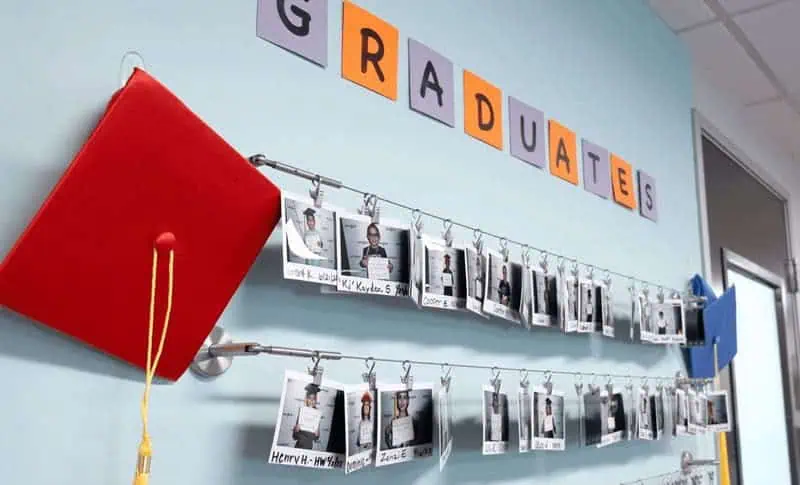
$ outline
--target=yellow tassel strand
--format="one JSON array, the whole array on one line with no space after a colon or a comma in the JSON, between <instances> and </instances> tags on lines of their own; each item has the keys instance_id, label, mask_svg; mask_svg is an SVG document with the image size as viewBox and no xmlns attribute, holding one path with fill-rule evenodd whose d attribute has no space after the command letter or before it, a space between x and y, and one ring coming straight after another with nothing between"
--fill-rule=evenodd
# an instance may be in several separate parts
<instances>
[{"instance_id":1,"label":"yellow tassel strand","mask_svg":"<svg viewBox=\"0 0 800 485\"><path fill-rule=\"evenodd\" d=\"M147 356L145 372L145 387L140 407L142 423L142 436L138 451L138 456L133 485L148 485L152 455L152 445L148 429L149 401L152 383L163 349L169 324L172 307L174 278L174 252L171 248L169 255L169 270L167 306L163 328L155 358L152 357L154 325L155 301L157 286L158 250L154 248L153 253L153 260L151 276L151 288L148 331Z\"/></svg>"}]
</instances>

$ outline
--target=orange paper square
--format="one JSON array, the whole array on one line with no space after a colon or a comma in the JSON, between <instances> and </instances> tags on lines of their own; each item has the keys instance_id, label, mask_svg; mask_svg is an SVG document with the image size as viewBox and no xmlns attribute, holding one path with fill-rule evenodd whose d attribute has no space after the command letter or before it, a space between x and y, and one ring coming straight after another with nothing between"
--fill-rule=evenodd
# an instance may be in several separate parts
<instances>
[{"instance_id":1,"label":"orange paper square","mask_svg":"<svg viewBox=\"0 0 800 485\"><path fill-rule=\"evenodd\" d=\"M498 149L503 150L503 123L502 90L469 71L463 70L464 127L465 133Z\"/></svg>"},{"instance_id":2,"label":"orange paper square","mask_svg":"<svg viewBox=\"0 0 800 485\"><path fill-rule=\"evenodd\" d=\"M398 53L399 33L394 26L349 1L344 1L343 6L342 49L342 77L393 100L397 100L398 86L398 69L399 57Z\"/></svg>"},{"instance_id":3,"label":"orange paper square","mask_svg":"<svg viewBox=\"0 0 800 485\"><path fill-rule=\"evenodd\" d=\"M576 138L575 133L555 120L550 119L549 122L549 160L550 172L556 176L575 185L578 185L578 164Z\"/></svg>"},{"instance_id":4,"label":"orange paper square","mask_svg":"<svg viewBox=\"0 0 800 485\"><path fill-rule=\"evenodd\" d=\"M610 159L612 188L614 200L619 204L625 207L632 209L636 208L636 204L635 191L634 187L632 169L631 165L618 156L611 154L611 161Z\"/></svg>"}]
</instances>

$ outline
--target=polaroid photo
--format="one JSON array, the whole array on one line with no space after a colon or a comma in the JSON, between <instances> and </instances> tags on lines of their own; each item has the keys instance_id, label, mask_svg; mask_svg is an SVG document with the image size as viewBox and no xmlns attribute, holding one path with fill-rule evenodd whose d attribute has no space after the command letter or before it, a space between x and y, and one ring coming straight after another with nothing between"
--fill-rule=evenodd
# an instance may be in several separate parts
<instances>
[{"instance_id":1,"label":"polaroid photo","mask_svg":"<svg viewBox=\"0 0 800 485\"><path fill-rule=\"evenodd\" d=\"M729 396L727 391L714 391L706 394L706 430L716 432L727 432L731 431L730 418L730 405Z\"/></svg>"},{"instance_id":2,"label":"polaroid photo","mask_svg":"<svg viewBox=\"0 0 800 485\"><path fill-rule=\"evenodd\" d=\"M689 434L689 405L688 396L685 390L681 389L676 389L675 394L675 410L674 414L675 420L674 424L675 432L675 436L684 436Z\"/></svg>"},{"instance_id":3,"label":"polaroid photo","mask_svg":"<svg viewBox=\"0 0 800 485\"><path fill-rule=\"evenodd\" d=\"M652 302L650 302L648 296L641 292L638 297L638 310L640 333L640 340L643 342L652 342L654 338L654 332L652 326L651 314L652 306Z\"/></svg>"},{"instance_id":4,"label":"polaroid photo","mask_svg":"<svg viewBox=\"0 0 800 485\"><path fill-rule=\"evenodd\" d=\"M449 390L449 386L442 386L439 391L438 398L439 445L439 459L440 471L443 470L451 454L453 445L452 429L453 427L451 398Z\"/></svg>"},{"instance_id":5,"label":"polaroid photo","mask_svg":"<svg viewBox=\"0 0 800 485\"><path fill-rule=\"evenodd\" d=\"M640 388L638 397L637 418L638 438L642 440L653 440L654 438L653 426L650 409L650 399L647 390L643 388Z\"/></svg>"},{"instance_id":6,"label":"polaroid photo","mask_svg":"<svg viewBox=\"0 0 800 485\"><path fill-rule=\"evenodd\" d=\"M557 289L558 285L556 274L549 274L542 270L533 270L532 275L534 296L533 297L533 310L531 320L531 326L547 327L558 326L559 322L558 295Z\"/></svg>"},{"instance_id":7,"label":"polaroid photo","mask_svg":"<svg viewBox=\"0 0 800 485\"><path fill-rule=\"evenodd\" d=\"M696 434L703 433L705 430L706 415L705 414L706 409L705 396L701 393L699 393L692 389L687 392L688 397L689 417L688 430L690 434Z\"/></svg>"},{"instance_id":8,"label":"polaroid photo","mask_svg":"<svg viewBox=\"0 0 800 485\"><path fill-rule=\"evenodd\" d=\"M533 399L531 404L533 421L533 450L560 451L565 450L565 404L564 393L554 390L550 393L545 387L536 387L533 393Z\"/></svg>"},{"instance_id":9,"label":"polaroid photo","mask_svg":"<svg viewBox=\"0 0 800 485\"><path fill-rule=\"evenodd\" d=\"M336 253L336 215L338 210L327 204L323 204L321 208L315 207L313 199L283 192L281 197L283 274L285 279L296 280L335 286L337 282Z\"/></svg>"},{"instance_id":10,"label":"polaroid photo","mask_svg":"<svg viewBox=\"0 0 800 485\"><path fill-rule=\"evenodd\" d=\"M340 212L336 214L337 224L337 254L338 270L337 289L343 292L400 297L409 297L410 263L410 240L411 232L409 226L382 220L379 224L373 222L369 216L346 214Z\"/></svg>"},{"instance_id":11,"label":"polaroid photo","mask_svg":"<svg viewBox=\"0 0 800 485\"><path fill-rule=\"evenodd\" d=\"M602 326L601 314L602 308L600 297L597 291L598 286L595 282L589 279L578 279L579 300L577 333L594 333L596 330L598 320Z\"/></svg>"},{"instance_id":12,"label":"polaroid photo","mask_svg":"<svg viewBox=\"0 0 800 485\"><path fill-rule=\"evenodd\" d=\"M506 453L508 450L509 436L509 404L507 394L502 392L496 392L493 386L483 386L482 391L483 412L482 416L483 438L482 455L494 455Z\"/></svg>"},{"instance_id":13,"label":"polaroid photo","mask_svg":"<svg viewBox=\"0 0 800 485\"><path fill-rule=\"evenodd\" d=\"M604 284L600 290L601 294L602 316L601 322L597 331L602 332L603 336L610 338L615 338L615 322L613 308L613 299L609 279L609 284Z\"/></svg>"},{"instance_id":14,"label":"polaroid photo","mask_svg":"<svg viewBox=\"0 0 800 485\"><path fill-rule=\"evenodd\" d=\"M651 322L650 327L653 334L650 341L654 343L665 344L684 344L686 341L686 336L684 330L684 305L682 299L668 299L663 302L655 302L651 304L651 309L650 316Z\"/></svg>"},{"instance_id":15,"label":"polaroid photo","mask_svg":"<svg viewBox=\"0 0 800 485\"><path fill-rule=\"evenodd\" d=\"M579 327L580 305L580 295L579 280L573 276L566 276L561 278L562 283L559 287L559 293L561 297L561 305L562 327L563 332L568 333L578 332Z\"/></svg>"},{"instance_id":16,"label":"polaroid photo","mask_svg":"<svg viewBox=\"0 0 800 485\"><path fill-rule=\"evenodd\" d=\"M519 314L520 312L520 321L526 328L530 328L533 314L534 287L533 278L533 270L527 266L522 266L521 300Z\"/></svg>"},{"instance_id":17,"label":"polaroid photo","mask_svg":"<svg viewBox=\"0 0 800 485\"><path fill-rule=\"evenodd\" d=\"M627 423L623 395L619 393L610 394L605 390L600 393L600 406L601 417L600 421L601 429L601 437L597 447L604 447L624 440L626 436L626 429Z\"/></svg>"},{"instance_id":18,"label":"polaroid photo","mask_svg":"<svg viewBox=\"0 0 800 485\"><path fill-rule=\"evenodd\" d=\"M649 396L650 404L650 421L653 434L653 439L657 440L663 437L664 427L664 406L663 397L661 392L657 392Z\"/></svg>"},{"instance_id":19,"label":"polaroid photo","mask_svg":"<svg viewBox=\"0 0 800 485\"><path fill-rule=\"evenodd\" d=\"M498 317L520 324L520 316L519 312L521 300L522 264L510 261L506 261L500 253L487 249L487 257L488 261L484 295L483 308L484 313Z\"/></svg>"},{"instance_id":20,"label":"polaroid photo","mask_svg":"<svg viewBox=\"0 0 800 485\"><path fill-rule=\"evenodd\" d=\"M532 434L532 405L529 387L520 385L518 389L517 416L519 444L519 452L524 453L531 450L533 437Z\"/></svg>"},{"instance_id":21,"label":"polaroid photo","mask_svg":"<svg viewBox=\"0 0 800 485\"><path fill-rule=\"evenodd\" d=\"M375 392L371 391L367 383L344 387L345 399L345 420L347 429L345 473L348 474L374 464L377 437L377 409L375 397Z\"/></svg>"},{"instance_id":22,"label":"polaroid photo","mask_svg":"<svg viewBox=\"0 0 800 485\"><path fill-rule=\"evenodd\" d=\"M432 385L415 383L410 390L406 384L378 385L378 447L376 461L378 467L407 462L431 457L433 452L434 406Z\"/></svg>"},{"instance_id":23,"label":"polaroid photo","mask_svg":"<svg viewBox=\"0 0 800 485\"><path fill-rule=\"evenodd\" d=\"M705 299L691 296L686 302L684 308L684 331L686 338L685 346L705 346L705 328L704 315Z\"/></svg>"},{"instance_id":24,"label":"polaroid photo","mask_svg":"<svg viewBox=\"0 0 800 485\"><path fill-rule=\"evenodd\" d=\"M341 469L345 463L346 444L345 409L344 386L324 379L320 385L314 384L314 378L307 374L286 370L273 442L268 462L272 464L324 469Z\"/></svg>"},{"instance_id":25,"label":"polaroid photo","mask_svg":"<svg viewBox=\"0 0 800 485\"><path fill-rule=\"evenodd\" d=\"M428 237L423 235L422 288L422 306L427 307L451 310L460 310L466 307L467 287L465 264L465 249L455 246L447 246L445 242Z\"/></svg>"},{"instance_id":26,"label":"polaroid photo","mask_svg":"<svg viewBox=\"0 0 800 485\"><path fill-rule=\"evenodd\" d=\"M584 393L583 398L584 412L583 416L584 424L584 442L585 446L594 446L601 444L603 427L602 422L602 417L603 413L602 409L601 392L597 389Z\"/></svg>"},{"instance_id":27,"label":"polaroid photo","mask_svg":"<svg viewBox=\"0 0 800 485\"><path fill-rule=\"evenodd\" d=\"M478 253L474 247L468 247L465 249L466 269L466 282L467 286L466 299L466 307L469 311L487 318L489 317L483 313L483 307L485 287L486 275L488 264L488 259L486 255Z\"/></svg>"}]
</instances>

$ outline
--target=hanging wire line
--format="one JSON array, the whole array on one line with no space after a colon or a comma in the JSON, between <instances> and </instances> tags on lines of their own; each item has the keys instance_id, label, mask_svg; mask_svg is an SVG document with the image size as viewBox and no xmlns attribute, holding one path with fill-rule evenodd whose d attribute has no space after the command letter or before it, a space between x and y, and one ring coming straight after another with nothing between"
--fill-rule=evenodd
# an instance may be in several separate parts
<instances>
[{"instance_id":1,"label":"hanging wire line","mask_svg":"<svg viewBox=\"0 0 800 485\"><path fill-rule=\"evenodd\" d=\"M590 378L592 384L596 380L605 379L610 380L614 379L641 380L645 382L649 380L673 383L680 385L691 383L703 384L711 381L706 379L691 379L680 376L655 376L628 374L598 373L517 367L513 367L445 362L409 359L401 359L345 354L333 351L263 345L255 342L235 342L223 344L213 344L200 350L198 358L203 359L219 357L250 356L264 354L292 357L309 358L316 362L320 360L359 360L368 365L376 362L401 364L405 367L410 365L431 366L439 367L444 370L449 368L482 369L495 372L506 371L520 372L521 374L534 373L540 373L547 377L558 375Z\"/></svg>"},{"instance_id":2,"label":"hanging wire line","mask_svg":"<svg viewBox=\"0 0 800 485\"><path fill-rule=\"evenodd\" d=\"M264 154L256 154L249 157L250 163L257 167L266 166L298 177L303 178L338 189L344 189L367 197L371 196L383 202L409 211L413 213L431 218L472 231L477 235L483 235L520 246L524 250L536 250L544 256L550 255L575 264L579 263L578 259L549 250L541 248L503 236L482 230L478 227L460 222L393 200L345 184L338 180L308 171L286 163L269 159ZM645 288L649 286L663 290L673 292L677 290L627 274L585 263L580 263L590 269L604 272L608 275L614 275L632 282L638 282Z\"/></svg>"}]
</instances>

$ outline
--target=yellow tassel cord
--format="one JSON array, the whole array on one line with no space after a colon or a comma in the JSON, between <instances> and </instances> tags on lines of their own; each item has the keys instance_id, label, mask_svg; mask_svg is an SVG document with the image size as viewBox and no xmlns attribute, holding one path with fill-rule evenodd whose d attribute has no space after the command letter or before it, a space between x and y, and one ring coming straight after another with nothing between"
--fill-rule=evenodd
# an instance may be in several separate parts
<instances>
[{"instance_id":1,"label":"yellow tassel cord","mask_svg":"<svg viewBox=\"0 0 800 485\"><path fill-rule=\"evenodd\" d=\"M147 356L145 372L145 387L141 403L142 436L138 451L138 457L135 476L132 485L147 485L149 480L152 448L148 427L149 400L152 383L163 349L169 324L172 307L174 275L174 250L169 251L169 271L167 305L164 323L157 351L153 359L153 346L155 302L157 285L158 251L154 247L152 269L147 351Z\"/></svg>"}]
</instances>

